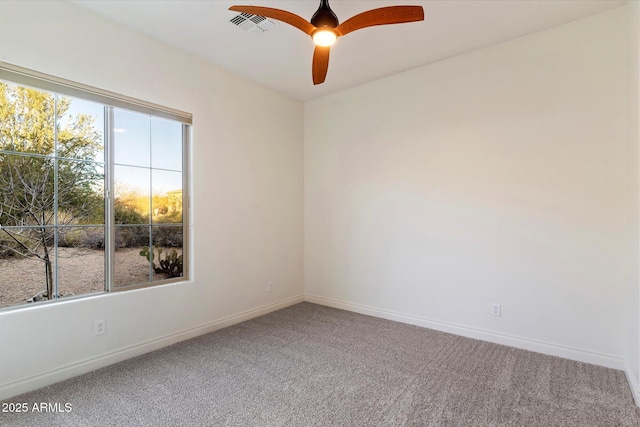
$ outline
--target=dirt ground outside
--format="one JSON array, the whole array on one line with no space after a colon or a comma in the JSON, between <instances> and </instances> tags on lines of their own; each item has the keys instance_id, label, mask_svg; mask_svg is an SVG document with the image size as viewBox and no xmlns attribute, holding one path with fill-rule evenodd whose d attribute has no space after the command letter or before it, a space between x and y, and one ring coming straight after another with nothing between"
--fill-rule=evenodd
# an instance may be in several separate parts
<instances>
[{"instance_id":1,"label":"dirt ground outside","mask_svg":"<svg viewBox=\"0 0 640 427\"><path fill-rule=\"evenodd\" d=\"M58 261L59 266L58 279L58 292L64 297L84 295L104 291L104 250L83 248L59 248ZM44 262L31 258L12 258L0 259L0 308L28 304L27 300L46 290ZM115 286L129 285L149 282L149 263L147 259L139 254L141 248L123 248L115 250ZM163 274L154 274L153 280L161 280L167 277Z\"/></svg>"}]
</instances>

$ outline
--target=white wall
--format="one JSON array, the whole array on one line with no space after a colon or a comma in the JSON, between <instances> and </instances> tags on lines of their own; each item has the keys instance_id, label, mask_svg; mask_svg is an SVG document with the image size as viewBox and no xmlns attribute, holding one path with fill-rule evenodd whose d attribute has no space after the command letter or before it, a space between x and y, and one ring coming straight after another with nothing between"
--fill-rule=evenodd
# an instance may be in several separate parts
<instances>
[{"instance_id":1,"label":"white wall","mask_svg":"<svg viewBox=\"0 0 640 427\"><path fill-rule=\"evenodd\" d=\"M192 216L193 278L191 282L0 313L0 399L161 345L301 300L303 292L303 105L186 54L117 25L66 2L14 2L0 1L0 60L193 113L194 118ZM107 319L107 335L93 337L93 322L99 318ZM266 293L267 281L274 281L274 292ZM187 334L171 336L182 331Z\"/></svg>"},{"instance_id":2,"label":"white wall","mask_svg":"<svg viewBox=\"0 0 640 427\"><path fill-rule=\"evenodd\" d=\"M429 65L305 103L305 289L308 300L623 369L627 338L627 299L632 266L628 236L637 230L637 220L629 214L637 177L627 156L637 152L628 142L628 62L627 18L625 7ZM493 317L489 311L492 303L502 303L502 317Z\"/></svg>"},{"instance_id":3,"label":"white wall","mask_svg":"<svg viewBox=\"0 0 640 427\"><path fill-rule=\"evenodd\" d=\"M638 166L640 160L638 148L640 143L640 3L635 1L628 4L630 73L629 104L629 134L630 146L635 149L630 151L629 157L631 177L630 193L631 205L630 213L632 220L636 222L636 227L630 235L630 249L631 257L636 261L631 270L629 294L627 299L628 307L628 325L626 363L626 372L636 400L636 403L640 405L640 288L640 267L639 258L640 254L639 247L640 243L638 225L640 221L640 213L638 209L638 198L640 191L639 185L640 181L640 170Z\"/></svg>"}]
</instances>

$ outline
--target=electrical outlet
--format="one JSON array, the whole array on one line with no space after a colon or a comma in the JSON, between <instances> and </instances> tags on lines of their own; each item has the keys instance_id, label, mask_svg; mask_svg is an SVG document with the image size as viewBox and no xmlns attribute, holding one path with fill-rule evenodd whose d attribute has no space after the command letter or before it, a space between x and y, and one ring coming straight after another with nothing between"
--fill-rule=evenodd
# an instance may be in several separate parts
<instances>
[{"instance_id":1,"label":"electrical outlet","mask_svg":"<svg viewBox=\"0 0 640 427\"><path fill-rule=\"evenodd\" d=\"M94 328L94 334L95 336L102 335L106 333L106 322L104 319L100 319L95 321Z\"/></svg>"},{"instance_id":2,"label":"electrical outlet","mask_svg":"<svg viewBox=\"0 0 640 427\"><path fill-rule=\"evenodd\" d=\"M273 290L273 282L268 282L267 287L267 292L272 292Z\"/></svg>"},{"instance_id":3,"label":"electrical outlet","mask_svg":"<svg viewBox=\"0 0 640 427\"><path fill-rule=\"evenodd\" d=\"M492 314L497 317L500 317L501 315L501 305L499 304L494 303L493 305L492 303Z\"/></svg>"}]
</instances>

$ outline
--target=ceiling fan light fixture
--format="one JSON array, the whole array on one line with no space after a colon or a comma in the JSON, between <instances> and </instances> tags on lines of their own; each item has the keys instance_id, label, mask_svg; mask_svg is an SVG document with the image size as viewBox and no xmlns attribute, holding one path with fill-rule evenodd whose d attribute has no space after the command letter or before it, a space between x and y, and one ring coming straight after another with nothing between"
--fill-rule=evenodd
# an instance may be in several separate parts
<instances>
[{"instance_id":1,"label":"ceiling fan light fixture","mask_svg":"<svg viewBox=\"0 0 640 427\"><path fill-rule=\"evenodd\" d=\"M320 29L314 33L312 37L314 42L318 46L322 46L324 47L331 46L337 41L337 36L335 32L331 30Z\"/></svg>"},{"instance_id":2,"label":"ceiling fan light fixture","mask_svg":"<svg viewBox=\"0 0 640 427\"><path fill-rule=\"evenodd\" d=\"M329 0L320 0L320 6L309 21L295 14L284 10L258 6L230 6L230 10L243 13L251 14L284 22L300 30L312 38L316 46L314 50L312 66L313 85L324 83L329 63L330 48L338 38L360 29L376 26L420 21L424 21L424 9L420 6L391 6L368 10L356 15L341 23L329 5Z\"/></svg>"}]
</instances>

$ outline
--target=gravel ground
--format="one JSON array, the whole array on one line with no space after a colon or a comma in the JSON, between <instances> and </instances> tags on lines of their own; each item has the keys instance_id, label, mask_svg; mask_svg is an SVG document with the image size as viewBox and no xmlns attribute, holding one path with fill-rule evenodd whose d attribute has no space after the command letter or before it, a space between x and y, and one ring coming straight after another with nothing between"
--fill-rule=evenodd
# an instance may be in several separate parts
<instances>
[{"instance_id":1,"label":"gravel ground","mask_svg":"<svg viewBox=\"0 0 640 427\"><path fill-rule=\"evenodd\" d=\"M104 251L100 250L81 248L59 248L59 293L63 296L75 296L104 291ZM46 290L44 263L36 259L22 258L0 259L0 308L19 305L27 304L27 300L39 293ZM123 248L115 251L115 286L148 282L149 264L145 257L139 256L140 248ZM163 275L155 279L165 279Z\"/></svg>"}]
</instances>

